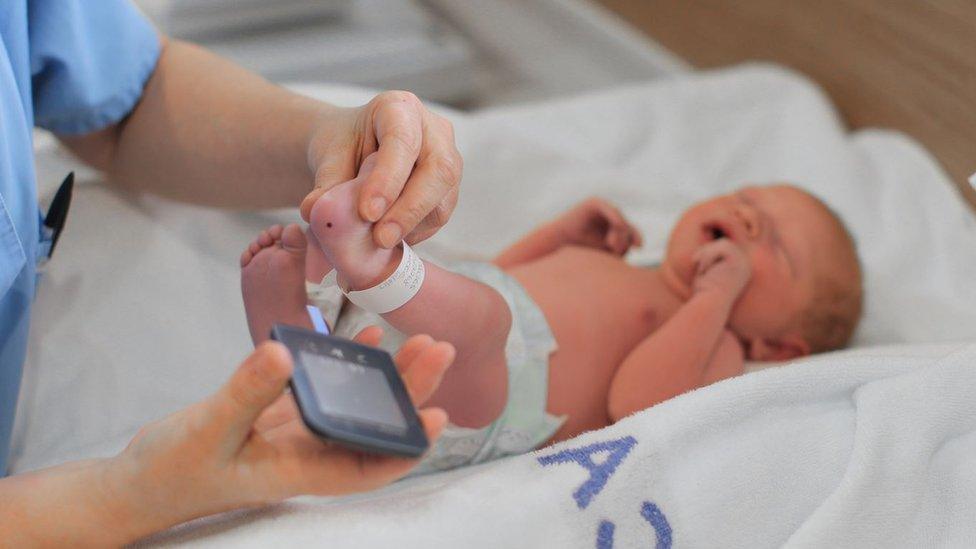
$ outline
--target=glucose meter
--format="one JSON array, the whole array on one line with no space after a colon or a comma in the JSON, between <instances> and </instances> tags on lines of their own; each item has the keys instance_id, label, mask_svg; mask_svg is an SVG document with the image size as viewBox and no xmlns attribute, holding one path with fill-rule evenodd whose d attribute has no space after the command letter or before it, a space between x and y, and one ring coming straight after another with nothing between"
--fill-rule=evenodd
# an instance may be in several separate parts
<instances>
[{"instance_id":1,"label":"glucose meter","mask_svg":"<svg viewBox=\"0 0 976 549\"><path fill-rule=\"evenodd\" d=\"M272 328L271 338L285 344L291 353L294 363L291 387L304 422L311 431L324 438L351 448L368 452L413 457L421 456L429 446L422 424L390 355L381 349L362 345L349 340L287 325L277 324Z\"/></svg>"}]
</instances>

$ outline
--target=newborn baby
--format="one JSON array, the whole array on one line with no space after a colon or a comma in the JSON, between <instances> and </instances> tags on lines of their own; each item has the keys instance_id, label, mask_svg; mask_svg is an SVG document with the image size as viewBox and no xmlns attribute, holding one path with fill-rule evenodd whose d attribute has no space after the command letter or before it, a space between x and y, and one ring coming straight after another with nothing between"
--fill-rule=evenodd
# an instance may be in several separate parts
<instances>
[{"instance_id":1,"label":"newborn baby","mask_svg":"<svg viewBox=\"0 0 976 549\"><path fill-rule=\"evenodd\" d=\"M453 467L531 450L608 424L685 392L743 373L744 360L779 361L844 347L854 331L861 311L861 272L853 243L840 220L821 201L794 186L750 187L697 204L685 212L671 231L666 256L658 267L635 267L622 260L629 248L642 242L639 234L611 204L592 198L525 236L491 263L459 263L448 270L426 262L426 277L414 298L392 311L378 316L346 303L333 313L336 333L350 336L367 324L388 323L393 334L427 334L456 346L457 358L428 404L446 409L452 423L425 461L428 470ZM399 265L403 249L384 250L373 243L369 224L360 219L355 207L362 176L330 190L314 205L307 234L296 225L270 227L241 256L243 297L254 343L265 340L274 321L308 327L306 279L312 296L328 291L319 284L335 268L339 285L347 290L368 289L387 279ZM361 173L366 174L373 164L368 158Z\"/></svg>"}]
</instances>

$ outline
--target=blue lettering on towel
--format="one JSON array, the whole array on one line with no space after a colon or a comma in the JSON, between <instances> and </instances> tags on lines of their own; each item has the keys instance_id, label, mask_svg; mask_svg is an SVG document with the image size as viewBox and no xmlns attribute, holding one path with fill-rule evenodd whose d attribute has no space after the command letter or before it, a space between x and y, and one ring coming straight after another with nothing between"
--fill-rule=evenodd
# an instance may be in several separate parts
<instances>
[{"instance_id":1,"label":"blue lettering on towel","mask_svg":"<svg viewBox=\"0 0 976 549\"><path fill-rule=\"evenodd\" d=\"M657 506L648 501L642 503L641 514L654 529L656 537L656 549L671 549L672 545L671 528L666 518ZM602 520L598 526L596 544L596 549L613 549L615 526L613 522L606 520Z\"/></svg>"},{"instance_id":2,"label":"blue lettering on towel","mask_svg":"<svg viewBox=\"0 0 976 549\"><path fill-rule=\"evenodd\" d=\"M579 448L565 450L538 458L538 462L543 466L574 462L588 470L591 476L572 494L580 510L586 508L605 486L610 478L637 442L631 435L622 438L593 444ZM648 522L655 532L657 549L670 549L672 545L672 529L667 519L658 506L649 501L644 501L640 511L642 517ZM601 520L597 528L596 549L613 549L615 524L608 520ZM598 464L592 458L593 454L604 452L608 454L605 460Z\"/></svg>"},{"instance_id":3,"label":"blue lettering on towel","mask_svg":"<svg viewBox=\"0 0 976 549\"><path fill-rule=\"evenodd\" d=\"M656 505L646 500L642 505L641 514L651 525L654 528L657 540L656 545L656 549L670 549L672 544L672 530L665 516Z\"/></svg>"},{"instance_id":4,"label":"blue lettering on towel","mask_svg":"<svg viewBox=\"0 0 976 549\"><path fill-rule=\"evenodd\" d=\"M599 549L613 549L613 538L615 527L614 523L604 520L598 525L596 548Z\"/></svg>"},{"instance_id":5,"label":"blue lettering on towel","mask_svg":"<svg viewBox=\"0 0 976 549\"><path fill-rule=\"evenodd\" d=\"M538 458L538 462L544 466L573 462L587 469L590 473L590 478L577 489L573 495L580 509L585 509L596 495L598 495L614 472L636 443L636 439L630 435L622 438L609 441L596 443L580 448L564 450L560 452ZM602 463L598 464L593 461L592 454L601 452L610 452L607 457Z\"/></svg>"}]
</instances>

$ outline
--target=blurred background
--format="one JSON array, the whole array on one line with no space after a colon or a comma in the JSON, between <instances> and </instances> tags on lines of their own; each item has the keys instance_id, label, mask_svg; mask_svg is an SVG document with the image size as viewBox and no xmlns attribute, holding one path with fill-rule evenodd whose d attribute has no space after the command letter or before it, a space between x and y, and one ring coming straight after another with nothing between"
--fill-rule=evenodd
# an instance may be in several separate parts
<instances>
[{"instance_id":1,"label":"blurred background","mask_svg":"<svg viewBox=\"0 0 976 549\"><path fill-rule=\"evenodd\" d=\"M925 144L959 184L973 172L972 145L976 140L976 109L970 108L976 89L976 6L973 0L921 0L903 3L886 0L826 0L819 2L685 0L136 0L163 30L173 36L199 42L274 81L349 83L380 89L407 89L426 99L466 110L564 96L682 73L692 69L722 67L753 60L776 62L805 74L822 87L850 127L887 127L902 130ZM976 191L963 184L960 190L975 204Z\"/></svg>"},{"instance_id":2,"label":"blurred background","mask_svg":"<svg viewBox=\"0 0 976 549\"><path fill-rule=\"evenodd\" d=\"M599 5L577 0L273 0L137 0L142 9L169 35L199 43L277 82L340 82L382 89L408 89L427 99L462 108L473 108L545 98L657 77L680 69L683 64Z\"/></svg>"}]
</instances>

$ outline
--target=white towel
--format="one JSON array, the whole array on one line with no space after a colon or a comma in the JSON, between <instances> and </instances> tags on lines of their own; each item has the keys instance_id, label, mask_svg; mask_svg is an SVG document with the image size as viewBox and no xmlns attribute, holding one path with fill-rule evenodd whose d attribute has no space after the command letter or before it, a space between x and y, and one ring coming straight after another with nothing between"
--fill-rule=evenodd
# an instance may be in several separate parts
<instances>
[{"instance_id":1,"label":"white towel","mask_svg":"<svg viewBox=\"0 0 976 549\"><path fill-rule=\"evenodd\" d=\"M792 367L752 374L676 399L611 427L529 456L398 484L382 492L338 500L300 499L267 510L207 519L180 529L164 540L235 546L309 543L337 547L608 547L649 546L670 529L674 546L778 546L787 541L822 546L976 545L972 530L974 479L971 395L975 395L971 349L944 359L951 349L909 348L824 356ZM452 221L425 250L453 255L492 254L540 221L592 193L616 200L644 231L648 246L632 259L640 263L657 257L676 215L692 201L751 182L789 180L811 188L842 213L857 238L867 274L867 313L857 339L859 345L976 339L976 224L940 170L923 149L899 134L875 131L846 134L824 96L806 81L779 69L747 67L649 83L551 102L467 114L451 113L466 162L460 204ZM17 470L118 451L140 425L214 391L249 348L238 289L236 257L260 227L295 214L239 215L127 197L96 186L81 185L57 255L41 287L18 417L13 463ZM621 463L582 507L573 494L592 475L574 462L542 466L537 458L597 443L613 444ZM349 105L366 101L370 92L308 87L308 91Z\"/></svg>"},{"instance_id":2,"label":"white towel","mask_svg":"<svg viewBox=\"0 0 976 549\"><path fill-rule=\"evenodd\" d=\"M195 540L206 545L264 547L279 543L357 548L502 547L825 547L973 547L976 539L976 395L976 345L951 345L925 348L890 348L825 355L786 368L762 371L702 389L573 440L454 477L409 482L377 494L344 501L303 498L270 510L209 521L207 527L178 530L155 540L164 544Z\"/></svg>"}]
</instances>

